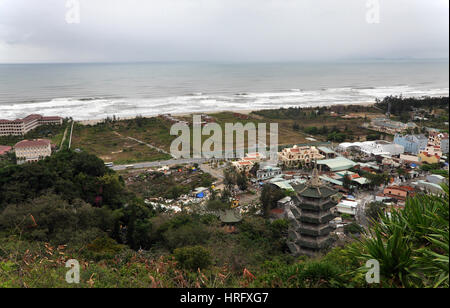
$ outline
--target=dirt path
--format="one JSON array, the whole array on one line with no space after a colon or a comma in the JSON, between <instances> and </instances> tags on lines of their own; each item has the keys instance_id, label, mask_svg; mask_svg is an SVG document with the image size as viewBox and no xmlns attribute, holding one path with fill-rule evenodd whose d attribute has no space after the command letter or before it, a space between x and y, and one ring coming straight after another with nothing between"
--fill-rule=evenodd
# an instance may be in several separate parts
<instances>
[{"instance_id":1,"label":"dirt path","mask_svg":"<svg viewBox=\"0 0 450 308\"><path fill-rule=\"evenodd\" d=\"M161 153L163 153L169 155L173 157L172 155L163 149L160 148L150 144L144 142L135 138L127 136L124 136L119 133L115 131L114 130L114 134L115 134L120 137L123 138L129 139L144 145L157 151Z\"/></svg>"}]
</instances>

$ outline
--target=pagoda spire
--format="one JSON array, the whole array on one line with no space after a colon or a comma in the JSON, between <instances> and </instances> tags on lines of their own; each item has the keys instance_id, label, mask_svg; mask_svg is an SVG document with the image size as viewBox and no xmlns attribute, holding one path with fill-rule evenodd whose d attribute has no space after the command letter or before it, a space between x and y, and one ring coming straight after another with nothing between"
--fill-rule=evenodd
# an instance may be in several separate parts
<instances>
[{"instance_id":1,"label":"pagoda spire","mask_svg":"<svg viewBox=\"0 0 450 308\"><path fill-rule=\"evenodd\" d=\"M311 177L310 181L308 183L309 186L312 187L320 187L324 185L324 184L321 180L319 174L319 172L317 168L317 161L315 161L314 168Z\"/></svg>"}]
</instances>

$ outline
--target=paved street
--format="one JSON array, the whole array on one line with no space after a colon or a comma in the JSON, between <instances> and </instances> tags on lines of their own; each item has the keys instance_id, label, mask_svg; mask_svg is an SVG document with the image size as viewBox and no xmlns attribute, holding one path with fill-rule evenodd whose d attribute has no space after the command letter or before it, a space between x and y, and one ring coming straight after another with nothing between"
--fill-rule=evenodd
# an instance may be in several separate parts
<instances>
[{"instance_id":1,"label":"paved street","mask_svg":"<svg viewBox=\"0 0 450 308\"><path fill-rule=\"evenodd\" d=\"M112 169L116 171L124 170L129 169L140 169L156 167L161 167L167 165L174 165L181 164L179 165L188 164L192 164L196 163L200 164L208 161L208 159L172 159L174 160L161 161L149 162L145 162L126 165L118 165L111 168Z\"/></svg>"}]
</instances>

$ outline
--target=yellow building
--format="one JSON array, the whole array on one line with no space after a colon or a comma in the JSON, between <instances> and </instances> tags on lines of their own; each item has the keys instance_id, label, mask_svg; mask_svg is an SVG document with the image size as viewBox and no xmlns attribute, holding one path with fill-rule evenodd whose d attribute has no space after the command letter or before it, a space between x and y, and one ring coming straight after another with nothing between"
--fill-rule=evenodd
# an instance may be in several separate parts
<instances>
[{"instance_id":1,"label":"yellow building","mask_svg":"<svg viewBox=\"0 0 450 308\"><path fill-rule=\"evenodd\" d=\"M279 159L284 165L289 166L294 166L300 163L304 164L308 164L313 162L317 160L321 160L325 158L319 151L315 146L305 146L301 147L295 146L292 148L286 148L279 152L278 155Z\"/></svg>"},{"instance_id":2,"label":"yellow building","mask_svg":"<svg viewBox=\"0 0 450 308\"><path fill-rule=\"evenodd\" d=\"M436 154L433 155L425 151L422 151L418 156L421 163L435 164L440 162L440 156L439 156Z\"/></svg>"},{"instance_id":3,"label":"yellow building","mask_svg":"<svg viewBox=\"0 0 450 308\"><path fill-rule=\"evenodd\" d=\"M35 162L46 157L51 156L52 151L51 150L51 144L50 140L44 139L39 139L35 140L24 140L16 144L14 147L15 152L18 163Z\"/></svg>"}]
</instances>

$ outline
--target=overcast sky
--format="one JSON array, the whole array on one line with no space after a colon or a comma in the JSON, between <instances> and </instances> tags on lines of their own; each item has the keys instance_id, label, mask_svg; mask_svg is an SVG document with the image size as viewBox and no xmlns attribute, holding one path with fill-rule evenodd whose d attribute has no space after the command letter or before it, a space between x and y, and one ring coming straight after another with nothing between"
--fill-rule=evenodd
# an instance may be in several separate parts
<instances>
[{"instance_id":1,"label":"overcast sky","mask_svg":"<svg viewBox=\"0 0 450 308\"><path fill-rule=\"evenodd\" d=\"M366 7L368 0L77 0L81 3L80 24L67 24L66 19L66 0L0 0L0 63L30 62L84 62L145 61L312 61L381 58L448 58L449 48L449 19L448 0L380 0L380 23L367 23L366 16L370 8Z\"/></svg>"}]
</instances>

